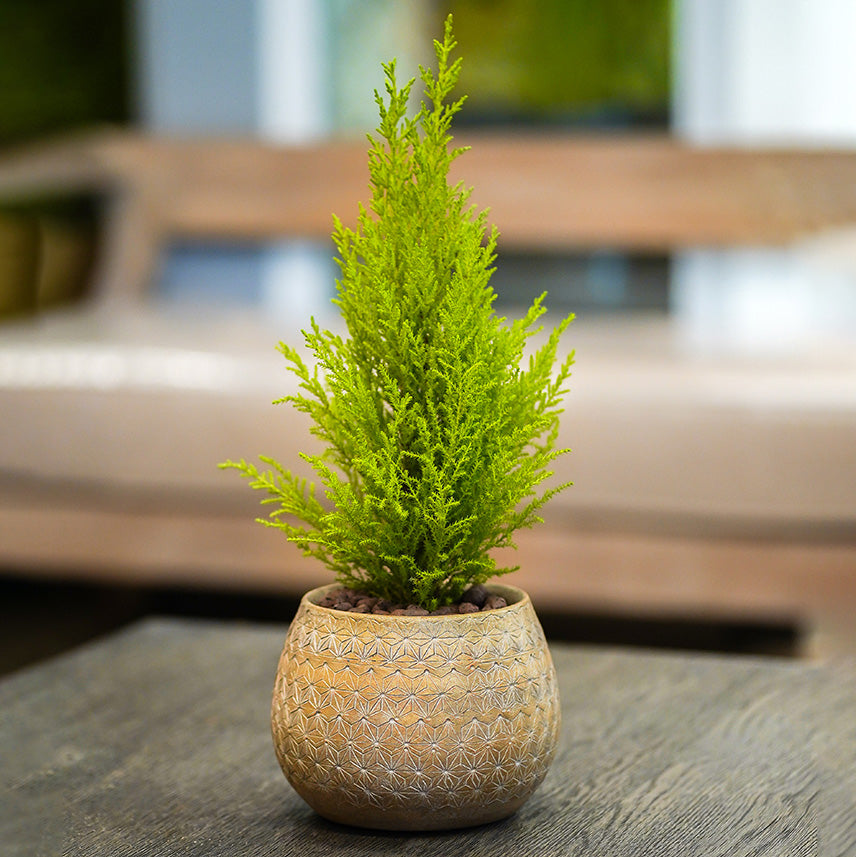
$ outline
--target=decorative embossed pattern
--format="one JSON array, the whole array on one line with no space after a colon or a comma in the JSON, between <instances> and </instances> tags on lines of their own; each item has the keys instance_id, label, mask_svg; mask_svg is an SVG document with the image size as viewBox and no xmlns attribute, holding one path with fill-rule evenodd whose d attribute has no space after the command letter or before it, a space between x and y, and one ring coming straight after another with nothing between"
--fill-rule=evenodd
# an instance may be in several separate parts
<instances>
[{"instance_id":1,"label":"decorative embossed pattern","mask_svg":"<svg viewBox=\"0 0 856 857\"><path fill-rule=\"evenodd\" d=\"M556 675L540 625L526 593L511 587L493 586L511 605L503 609L467 615L407 617L354 614L318 607L316 603L331 587L320 588L305 595L285 641L275 683L272 708L272 728L277 757L292 787L321 815L341 823L386 829L439 829L480 824L507 816L526 801L544 777L555 753L560 718Z\"/></svg>"}]
</instances>

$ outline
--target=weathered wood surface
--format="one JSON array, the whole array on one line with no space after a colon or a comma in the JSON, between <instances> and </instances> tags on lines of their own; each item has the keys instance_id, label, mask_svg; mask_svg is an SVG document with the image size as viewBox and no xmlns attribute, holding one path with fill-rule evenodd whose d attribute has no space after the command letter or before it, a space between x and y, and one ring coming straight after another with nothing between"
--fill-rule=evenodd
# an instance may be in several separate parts
<instances>
[{"instance_id":1,"label":"weathered wood surface","mask_svg":"<svg viewBox=\"0 0 856 857\"><path fill-rule=\"evenodd\" d=\"M426 835L372 834L332 825L315 816L290 789L277 767L268 733L269 694L284 629L151 620L111 638L12 677L0 684L0 852L6 857L42 855L228 855L232 857L271 855L575 855L853 855L856 847L856 665L814 666L771 660L645 654L554 646L563 699L563 733L558 757L544 785L518 814L503 823L464 831Z\"/></svg>"}]
</instances>

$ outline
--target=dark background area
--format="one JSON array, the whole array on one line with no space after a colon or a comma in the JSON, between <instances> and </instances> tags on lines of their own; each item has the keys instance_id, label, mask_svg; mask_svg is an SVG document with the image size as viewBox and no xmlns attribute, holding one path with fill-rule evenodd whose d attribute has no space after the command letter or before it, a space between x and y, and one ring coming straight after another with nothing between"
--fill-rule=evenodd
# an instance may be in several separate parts
<instances>
[{"instance_id":1,"label":"dark background area","mask_svg":"<svg viewBox=\"0 0 856 857\"><path fill-rule=\"evenodd\" d=\"M8 574L0 578L0 674L12 672L150 615L216 619L238 622L285 624L292 618L298 606L298 599L280 595L107 585L31 579ZM539 609L539 617L549 641L782 656L795 656L798 639L797 628L770 625L646 619L590 614L555 614Z\"/></svg>"},{"instance_id":2,"label":"dark background area","mask_svg":"<svg viewBox=\"0 0 856 857\"><path fill-rule=\"evenodd\" d=\"M105 123L127 123L131 116L130 64L131 60L128 4L117 0L0 0L0 147L49 135Z\"/></svg>"}]
</instances>

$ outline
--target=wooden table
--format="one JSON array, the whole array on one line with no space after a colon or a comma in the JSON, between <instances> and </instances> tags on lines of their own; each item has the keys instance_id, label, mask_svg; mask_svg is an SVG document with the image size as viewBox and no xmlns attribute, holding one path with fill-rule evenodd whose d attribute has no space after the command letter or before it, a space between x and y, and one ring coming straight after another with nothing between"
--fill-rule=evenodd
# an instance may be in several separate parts
<instances>
[{"instance_id":1,"label":"wooden table","mask_svg":"<svg viewBox=\"0 0 856 857\"><path fill-rule=\"evenodd\" d=\"M19 673L0 683L0 851L4 855L159 855L404 855L729 855L851 855L856 853L856 663L822 667L787 661L660 654L561 646L553 647L563 698L563 734L558 757L543 786L515 817L485 828L429 835L367 833L332 825L315 816L286 785L273 756L268 727L269 692L285 628L151 620L40 666Z\"/></svg>"}]
</instances>

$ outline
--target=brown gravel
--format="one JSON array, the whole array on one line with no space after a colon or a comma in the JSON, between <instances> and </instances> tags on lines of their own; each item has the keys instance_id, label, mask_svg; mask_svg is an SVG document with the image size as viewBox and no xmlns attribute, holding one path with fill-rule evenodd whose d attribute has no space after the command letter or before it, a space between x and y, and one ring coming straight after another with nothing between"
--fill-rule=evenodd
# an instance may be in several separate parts
<instances>
[{"instance_id":1,"label":"brown gravel","mask_svg":"<svg viewBox=\"0 0 856 857\"><path fill-rule=\"evenodd\" d=\"M355 590L343 588L330 593L318 602L318 606L344 611L364 614L410 616L466 614L503 608L508 604L503 597L491 593L482 585L476 585L467 590L459 603L441 607L431 612L415 604L393 604L386 600L376 598Z\"/></svg>"}]
</instances>

